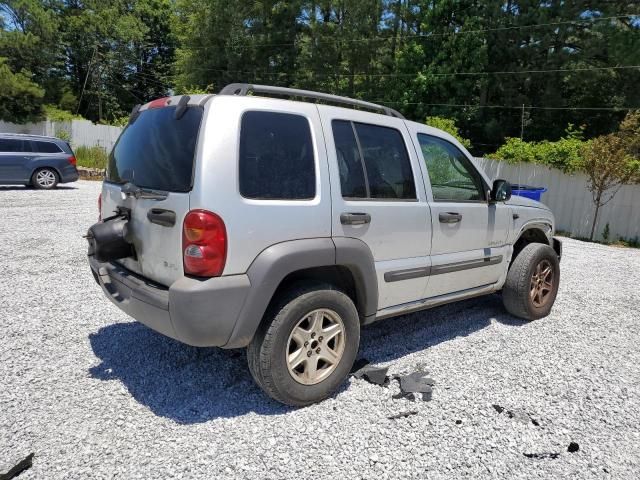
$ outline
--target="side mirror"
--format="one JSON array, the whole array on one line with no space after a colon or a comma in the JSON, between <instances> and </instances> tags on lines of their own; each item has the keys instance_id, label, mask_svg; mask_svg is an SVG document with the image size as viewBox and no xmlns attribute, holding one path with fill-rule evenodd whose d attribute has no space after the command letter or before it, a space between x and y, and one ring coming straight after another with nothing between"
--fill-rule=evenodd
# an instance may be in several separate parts
<instances>
[{"instance_id":1,"label":"side mirror","mask_svg":"<svg viewBox=\"0 0 640 480\"><path fill-rule=\"evenodd\" d=\"M490 202L502 202L506 201L510 199L512 195L512 189L511 184L507 181L502 179L498 179L493 182L493 186L490 195Z\"/></svg>"}]
</instances>

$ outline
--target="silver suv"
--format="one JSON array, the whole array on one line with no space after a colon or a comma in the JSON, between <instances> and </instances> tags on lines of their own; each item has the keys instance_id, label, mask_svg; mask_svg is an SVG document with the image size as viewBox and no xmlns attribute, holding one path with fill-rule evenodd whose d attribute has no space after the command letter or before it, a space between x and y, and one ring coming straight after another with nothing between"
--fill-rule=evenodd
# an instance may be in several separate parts
<instances>
[{"instance_id":1,"label":"silver suv","mask_svg":"<svg viewBox=\"0 0 640 480\"><path fill-rule=\"evenodd\" d=\"M375 104L313 92L256 85L231 84L216 95L179 96L159 99L134 109L129 122L112 151L101 195L101 221L89 228L89 262L95 279L118 308L156 331L193 346L247 347L249 368L256 382L273 398L289 405L304 406L329 396L344 381L357 355L361 327L371 322L485 294L501 291L507 311L529 321L548 315L558 290L561 244L554 236L554 218L548 207L526 198L512 197L509 183L503 180L490 181L463 146L447 133L403 118L398 112ZM317 101L290 101L285 97Z\"/></svg>"}]
</instances>

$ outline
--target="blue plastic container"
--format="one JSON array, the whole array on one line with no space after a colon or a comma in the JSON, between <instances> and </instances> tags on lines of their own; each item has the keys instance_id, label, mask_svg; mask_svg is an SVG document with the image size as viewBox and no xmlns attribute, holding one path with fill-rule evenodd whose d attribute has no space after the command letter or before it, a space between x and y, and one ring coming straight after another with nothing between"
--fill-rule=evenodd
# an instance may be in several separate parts
<instances>
[{"instance_id":1,"label":"blue plastic container","mask_svg":"<svg viewBox=\"0 0 640 480\"><path fill-rule=\"evenodd\" d=\"M546 192L548 188L542 187L535 187L526 185L512 184L512 194L532 199L537 201L541 201L542 194Z\"/></svg>"}]
</instances>

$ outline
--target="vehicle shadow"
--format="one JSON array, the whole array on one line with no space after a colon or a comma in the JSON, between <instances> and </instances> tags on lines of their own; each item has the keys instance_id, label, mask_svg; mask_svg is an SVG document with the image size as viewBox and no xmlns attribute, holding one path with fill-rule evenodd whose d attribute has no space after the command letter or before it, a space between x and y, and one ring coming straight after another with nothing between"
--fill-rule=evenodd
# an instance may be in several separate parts
<instances>
[{"instance_id":1,"label":"vehicle shadow","mask_svg":"<svg viewBox=\"0 0 640 480\"><path fill-rule=\"evenodd\" d=\"M54 188L50 190L38 190L32 187L23 185L8 185L4 186L0 186L0 191L16 191L20 190L25 191L45 191L54 192L58 190L77 190L77 187L63 185L59 185Z\"/></svg>"},{"instance_id":2,"label":"vehicle shadow","mask_svg":"<svg viewBox=\"0 0 640 480\"><path fill-rule=\"evenodd\" d=\"M89 369L90 376L103 381L119 380L136 400L158 415L183 424L202 423L216 418L233 417L252 412L262 415L284 414L292 409L268 398L253 381L247 367L244 350L231 350L191 347L163 336L136 322L111 324L90 335L90 345L101 363ZM379 322L362 329L359 357L364 357L372 363L388 362L460 336L465 336L484 328L494 321L517 327L525 323L505 313L499 296L492 295ZM348 388L346 382L340 390Z\"/></svg>"}]
</instances>

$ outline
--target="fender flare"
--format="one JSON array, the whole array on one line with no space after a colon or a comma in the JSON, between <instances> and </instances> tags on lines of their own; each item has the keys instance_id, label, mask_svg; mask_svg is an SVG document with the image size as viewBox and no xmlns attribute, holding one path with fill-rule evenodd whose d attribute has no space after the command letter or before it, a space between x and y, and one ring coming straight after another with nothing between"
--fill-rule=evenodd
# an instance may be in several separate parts
<instances>
[{"instance_id":1,"label":"fender flare","mask_svg":"<svg viewBox=\"0 0 640 480\"><path fill-rule=\"evenodd\" d=\"M537 229L542 231L547 239L547 244L552 245L553 228L552 224L549 220L535 219L527 222L521 227L514 240L513 243L514 244L518 241L527 230Z\"/></svg>"},{"instance_id":2,"label":"fender flare","mask_svg":"<svg viewBox=\"0 0 640 480\"><path fill-rule=\"evenodd\" d=\"M246 346L251 342L278 287L286 276L297 271L312 268L338 265L348 268L354 277L358 306L363 308L365 319L371 315L375 316L377 308L377 282L373 257L369 248L364 242L354 239L313 238L283 242L271 246L262 251L252 263L247 272L251 287L239 314L232 332L224 348L237 348Z\"/></svg>"}]
</instances>

